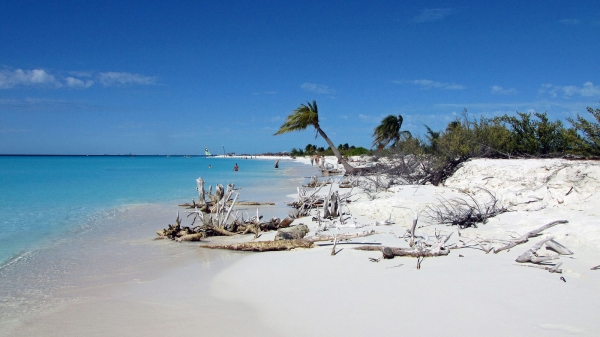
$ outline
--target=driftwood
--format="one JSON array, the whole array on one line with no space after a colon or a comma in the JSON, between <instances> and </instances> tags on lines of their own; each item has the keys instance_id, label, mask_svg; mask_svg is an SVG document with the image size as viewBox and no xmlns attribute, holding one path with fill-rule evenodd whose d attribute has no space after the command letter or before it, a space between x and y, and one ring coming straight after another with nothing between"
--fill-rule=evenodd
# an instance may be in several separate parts
<instances>
[{"instance_id":1,"label":"driftwood","mask_svg":"<svg viewBox=\"0 0 600 337\"><path fill-rule=\"evenodd\" d=\"M289 226L289 225L295 220L289 217L285 217L279 224L279 228L284 228Z\"/></svg>"},{"instance_id":2,"label":"driftwood","mask_svg":"<svg viewBox=\"0 0 600 337\"><path fill-rule=\"evenodd\" d=\"M289 250L297 248L313 248L313 242L303 239L297 239L295 240L289 240L267 241L252 242L228 244L220 245L203 245L199 247L214 249L222 249L242 251L252 251L256 252L273 251Z\"/></svg>"},{"instance_id":3,"label":"driftwood","mask_svg":"<svg viewBox=\"0 0 600 337\"><path fill-rule=\"evenodd\" d=\"M184 235L175 239L175 240L179 242L188 241L202 241L200 240L206 237L206 234L202 232L199 233L191 234Z\"/></svg>"},{"instance_id":4,"label":"driftwood","mask_svg":"<svg viewBox=\"0 0 600 337\"><path fill-rule=\"evenodd\" d=\"M546 243L554 239L552 237L548 237L539 242L519 256L516 260L516 262L521 263L525 263L530 262L536 264L541 264L548 261L552 260L559 259L559 256L538 256L537 251ZM562 271L561 269L557 269L563 264L560 261L552 267L548 269L551 273L561 273Z\"/></svg>"},{"instance_id":5,"label":"driftwood","mask_svg":"<svg viewBox=\"0 0 600 337\"><path fill-rule=\"evenodd\" d=\"M302 239L309 231L308 225L300 224L295 226L284 228L278 229L274 240L283 240Z\"/></svg>"},{"instance_id":6,"label":"driftwood","mask_svg":"<svg viewBox=\"0 0 600 337\"><path fill-rule=\"evenodd\" d=\"M561 255L570 255L574 254L573 252L553 239L551 239L545 243L546 247L547 250L551 250Z\"/></svg>"},{"instance_id":7,"label":"driftwood","mask_svg":"<svg viewBox=\"0 0 600 337\"><path fill-rule=\"evenodd\" d=\"M237 205L244 206L258 206L271 205L275 205L275 202L263 202L245 201L239 201L238 200ZM228 203L229 205L229 202Z\"/></svg>"},{"instance_id":8,"label":"driftwood","mask_svg":"<svg viewBox=\"0 0 600 337\"><path fill-rule=\"evenodd\" d=\"M600 269L600 265L590 268L590 270L599 270Z\"/></svg>"},{"instance_id":9,"label":"driftwood","mask_svg":"<svg viewBox=\"0 0 600 337\"><path fill-rule=\"evenodd\" d=\"M389 258L392 256L400 256L417 257L415 258L424 257L446 256L450 253L450 249L442 248L438 250L421 249L420 247L414 248L398 248L392 247L370 246L361 246L353 248L357 250L372 251L381 251L384 255L385 258Z\"/></svg>"},{"instance_id":10,"label":"driftwood","mask_svg":"<svg viewBox=\"0 0 600 337\"><path fill-rule=\"evenodd\" d=\"M351 201L347 200L350 198L352 191L341 195L337 192L332 192L332 188L334 181L330 178L325 181L315 181L316 177L313 177L311 181L310 185L315 187L313 191L307 191L309 190L297 187L298 196L296 201L288 203L288 206L293 206L296 210L293 215L293 217L311 216L311 211L320 207L323 207L323 218L334 218L340 216L342 205ZM317 195L324 185L331 185L328 194L324 197ZM339 187L339 180L336 181Z\"/></svg>"},{"instance_id":11,"label":"driftwood","mask_svg":"<svg viewBox=\"0 0 600 337\"><path fill-rule=\"evenodd\" d=\"M193 217L190 226L181 226L181 218L178 211L175 224L170 225L165 229L157 231L158 238L175 240L179 242L186 241L197 241L210 236L231 236L252 233L257 237L264 231L276 230L288 226L294 220L287 218L283 221L275 217L267 222L261 222L262 217L257 211L256 216L245 218L239 216L237 211L233 212L235 206L241 204L238 200L239 194L233 184L228 184L226 189L222 184L217 185L213 194L211 185L207 192L204 185L204 181L201 177L196 180L199 198L198 202L192 200L192 204L184 204L184 206L193 207L194 211L188 211L188 217ZM247 205L266 204L273 204L269 203L242 202Z\"/></svg>"},{"instance_id":12,"label":"driftwood","mask_svg":"<svg viewBox=\"0 0 600 337\"><path fill-rule=\"evenodd\" d=\"M374 229L370 231L367 230L359 232L342 234L334 235L318 235L306 238L306 240L313 242L324 241L331 241L336 240L336 236L337 237L337 241L343 241L348 240L353 238L369 236L375 234L375 233Z\"/></svg>"},{"instance_id":13,"label":"driftwood","mask_svg":"<svg viewBox=\"0 0 600 337\"><path fill-rule=\"evenodd\" d=\"M541 232L556 225L568 223L568 220L557 220L559 221L554 221L534 230L527 233L522 236L521 237L502 247L494 249L494 253L498 254L497 253L501 251L510 249L518 245L529 241L527 240L532 237L539 236Z\"/></svg>"}]
</instances>

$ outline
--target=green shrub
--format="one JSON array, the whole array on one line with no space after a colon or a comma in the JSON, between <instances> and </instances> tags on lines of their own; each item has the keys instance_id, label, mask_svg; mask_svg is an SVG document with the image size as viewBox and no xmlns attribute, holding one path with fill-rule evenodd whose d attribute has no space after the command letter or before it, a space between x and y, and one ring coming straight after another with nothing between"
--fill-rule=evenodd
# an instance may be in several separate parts
<instances>
[{"instance_id":1,"label":"green shrub","mask_svg":"<svg viewBox=\"0 0 600 337\"><path fill-rule=\"evenodd\" d=\"M583 154L600 155L600 109L594 109L590 107L587 107L587 111L593 116L596 122L591 122L582 117L578 113L577 119L567 118L568 121L572 124L575 129L576 136L574 140L572 135L568 135L573 142L574 152Z\"/></svg>"}]
</instances>

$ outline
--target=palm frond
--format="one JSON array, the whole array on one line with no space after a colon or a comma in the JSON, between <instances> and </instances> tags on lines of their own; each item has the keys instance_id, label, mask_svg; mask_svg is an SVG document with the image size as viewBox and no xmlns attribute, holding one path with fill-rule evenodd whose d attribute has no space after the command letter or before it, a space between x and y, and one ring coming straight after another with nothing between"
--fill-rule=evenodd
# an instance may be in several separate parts
<instances>
[{"instance_id":1,"label":"palm frond","mask_svg":"<svg viewBox=\"0 0 600 337\"><path fill-rule=\"evenodd\" d=\"M412 137L408 131L404 131L400 132L401 127L403 122L403 117L400 115L396 116L392 115L387 115L381 122L374 130L373 137L374 137L373 146L377 146L379 148L384 148L388 143L396 144L403 137Z\"/></svg>"},{"instance_id":2,"label":"palm frond","mask_svg":"<svg viewBox=\"0 0 600 337\"><path fill-rule=\"evenodd\" d=\"M283 124L279 129L274 135L278 135L289 132L305 130L309 126L313 125L316 129L319 125L318 118L318 110L317 106L316 101L313 101L312 104L308 101L307 104L302 104L288 116Z\"/></svg>"}]
</instances>

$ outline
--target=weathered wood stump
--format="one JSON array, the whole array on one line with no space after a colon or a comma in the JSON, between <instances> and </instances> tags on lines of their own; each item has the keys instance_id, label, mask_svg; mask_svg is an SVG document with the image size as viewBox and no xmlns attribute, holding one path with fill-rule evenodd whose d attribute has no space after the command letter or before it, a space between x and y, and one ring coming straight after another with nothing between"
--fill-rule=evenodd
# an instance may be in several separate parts
<instances>
[{"instance_id":1,"label":"weathered wood stump","mask_svg":"<svg viewBox=\"0 0 600 337\"><path fill-rule=\"evenodd\" d=\"M274 240L287 240L300 239L304 238L309 231L308 225L300 224L292 227L282 228L278 229L277 233Z\"/></svg>"}]
</instances>

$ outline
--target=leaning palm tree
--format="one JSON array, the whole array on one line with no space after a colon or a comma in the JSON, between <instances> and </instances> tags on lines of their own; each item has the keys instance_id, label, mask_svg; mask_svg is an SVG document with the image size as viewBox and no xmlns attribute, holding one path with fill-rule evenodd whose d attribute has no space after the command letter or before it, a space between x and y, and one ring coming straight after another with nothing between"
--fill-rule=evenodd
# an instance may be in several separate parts
<instances>
[{"instance_id":1,"label":"leaning palm tree","mask_svg":"<svg viewBox=\"0 0 600 337\"><path fill-rule=\"evenodd\" d=\"M307 104L302 104L289 115L284 123L274 135L280 135L289 132L305 130L309 126L313 126L317 132L316 136L320 135L325 140L345 169L347 173L354 171L354 168L345 161L337 148L320 127L319 122L317 103L313 100L312 104L308 101Z\"/></svg>"},{"instance_id":2,"label":"leaning palm tree","mask_svg":"<svg viewBox=\"0 0 600 337\"><path fill-rule=\"evenodd\" d=\"M400 115L396 116L392 115L389 115L382 120L381 124L374 129L373 138L374 136L373 146L377 146L378 149L382 149L386 147L391 141L393 147L400 141L402 137L410 138L411 136L410 131L400 131L403 121L403 117Z\"/></svg>"}]
</instances>

